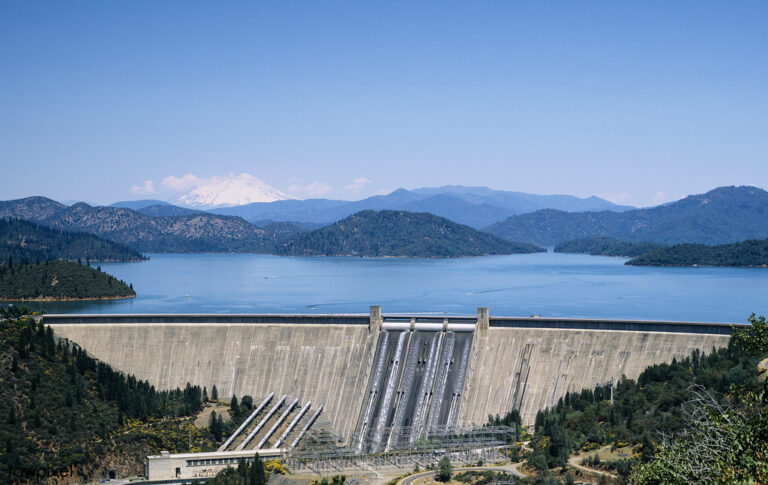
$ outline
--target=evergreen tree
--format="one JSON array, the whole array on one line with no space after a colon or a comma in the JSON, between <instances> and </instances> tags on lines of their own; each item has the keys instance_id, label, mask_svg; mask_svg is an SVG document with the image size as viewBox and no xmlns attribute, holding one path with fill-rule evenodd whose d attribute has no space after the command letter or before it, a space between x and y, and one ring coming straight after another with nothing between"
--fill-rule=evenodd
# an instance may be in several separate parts
<instances>
[{"instance_id":1,"label":"evergreen tree","mask_svg":"<svg viewBox=\"0 0 768 485\"><path fill-rule=\"evenodd\" d=\"M642 462L649 462L655 458L655 449L653 444L649 433L644 433L642 438L641 459Z\"/></svg>"},{"instance_id":2,"label":"evergreen tree","mask_svg":"<svg viewBox=\"0 0 768 485\"><path fill-rule=\"evenodd\" d=\"M211 399L214 401L218 401L219 396L218 395L218 391L216 386L215 384L212 388L211 393Z\"/></svg>"},{"instance_id":3,"label":"evergreen tree","mask_svg":"<svg viewBox=\"0 0 768 485\"><path fill-rule=\"evenodd\" d=\"M437 465L437 470L436 479L442 482L446 482L450 481L452 476L453 468L449 459L446 455L440 459Z\"/></svg>"},{"instance_id":4,"label":"evergreen tree","mask_svg":"<svg viewBox=\"0 0 768 485\"><path fill-rule=\"evenodd\" d=\"M212 411L210 416L209 423L209 430L213 436L216 441L219 441L221 438L222 431L220 427L221 422L217 419L217 415L215 411Z\"/></svg>"},{"instance_id":5,"label":"evergreen tree","mask_svg":"<svg viewBox=\"0 0 768 485\"><path fill-rule=\"evenodd\" d=\"M233 395L230 402L230 411L233 418L235 418L239 417L240 413L240 409L237 398L235 395Z\"/></svg>"}]
</instances>

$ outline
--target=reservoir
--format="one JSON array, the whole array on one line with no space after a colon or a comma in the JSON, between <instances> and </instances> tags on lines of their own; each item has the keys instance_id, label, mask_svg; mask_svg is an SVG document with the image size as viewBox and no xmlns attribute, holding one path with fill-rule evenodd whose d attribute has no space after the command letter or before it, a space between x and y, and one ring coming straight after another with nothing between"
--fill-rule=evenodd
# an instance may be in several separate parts
<instances>
[{"instance_id":1,"label":"reservoir","mask_svg":"<svg viewBox=\"0 0 768 485\"><path fill-rule=\"evenodd\" d=\"M624 266L625 258L551 253L448 259L358 258L339 257L319 258L289 258L265 255L237 254L150 254L150 261L138 263L103 263L102 270L133 285L138 295L135 299L87 302L32 303L26 305L52 313L367 313L370 305L380 305L385 313L411 313L475 315L477 307L489 307L491 314L499 316L530 316L535 314L547 317L698 321L744 323L751 312L768 316L768 268L668 268Z\"/></svg>"}]
</instances>

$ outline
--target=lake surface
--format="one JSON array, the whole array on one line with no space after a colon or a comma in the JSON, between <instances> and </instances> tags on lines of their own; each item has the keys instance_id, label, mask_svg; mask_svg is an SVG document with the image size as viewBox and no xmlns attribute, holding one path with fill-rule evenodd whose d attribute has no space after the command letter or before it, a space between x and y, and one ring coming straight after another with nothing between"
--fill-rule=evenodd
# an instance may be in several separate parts
<instances>
[{"instance_id":1,"label":"lake surface","mask_svg":"<svg viewBox=\"0 0 768 485\"><path fill-rule=\"evenodd\" d=\"M264 255L221 254L209 255L152 255L148 262L102 264L103 270L133 285L138 295L135 299L112 301L29 304L53 313L367 313L370 305L381 305L384 313L441 313L474 315L478 306L489 306L491 315L504 316L584 317L630 319L744 322L751 312L768 315L768 268L661 268L624 266L625 259L582 255L547 253L443 260L376 258L287 258Z\"/></svg>"}]
</instances>

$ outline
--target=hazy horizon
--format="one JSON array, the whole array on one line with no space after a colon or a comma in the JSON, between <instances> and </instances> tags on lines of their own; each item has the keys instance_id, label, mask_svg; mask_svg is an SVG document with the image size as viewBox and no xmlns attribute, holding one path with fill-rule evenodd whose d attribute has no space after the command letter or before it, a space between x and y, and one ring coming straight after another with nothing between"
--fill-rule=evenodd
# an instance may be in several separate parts
<instances>
[{"instance_id":1,"label":"hazy horizon","mask_svg":"<svg viewBox=\"0 0 768 485\"><path fill-rule=\"evenodd\" d=\"M76 199L56 199L44 194L31 194L26 196L10 199L0 199L0 201L9 200L16 200L39 196L48 198L60 203L71 206L77 203L85 203L92 206L109 206L116 203L129 202L139 202L149 200L154 200L182 207L193 207L184 204L170 197L161 197L156 194L131 194L134 196L123 199L111 199L103 201ZM422 189L442 188L443 186L438 187L414 187L410 188L398 187L391 191L385 193L368 195L356 198L336 199L324 197L318 197L296 198L296 200L326 199L353 202L362 200L379 195L388 195L395 191L400 190L416 191ZM633 207L638 209L654 207L671 203L682 199L691 195L699 195L700 193L686 194L678 199L670 200L656 204L652 204L644 206L633 206L626 204L616 203L617 206L626 207ZM222 205L217 207L203 208L199 210L207 210L217 208L237 207L239 205L249 205L247 204L236 204L232 205ZM496 191L501 190L486 186L463 186L463 187L475 189L488 189ZM526 193L532 195L557 196L573 196L573 194L536 194ZM713 187L702 192L702 194L721 187ZM585 199L591 197L600 197L596 195L581 197L579 198ZM762 190L766 189L762 187L756 187ZM513 192L523 193L525 192L514 191Z\"/></svg>"}]
</instances>

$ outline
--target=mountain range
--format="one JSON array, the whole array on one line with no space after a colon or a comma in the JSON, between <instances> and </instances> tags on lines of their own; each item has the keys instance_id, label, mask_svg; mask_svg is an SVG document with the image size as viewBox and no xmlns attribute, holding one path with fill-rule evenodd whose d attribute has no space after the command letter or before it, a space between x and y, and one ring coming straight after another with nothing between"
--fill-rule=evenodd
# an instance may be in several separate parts
<instances>
[{"instance_id":1,"label":"mountain range","mask_svg":"<svg viewBox=\"0 0 768 485\"><path fill-rule=\"evenodd\" d=\"M608 211L571 213L559 210L547 209L511 217L486 227L485 231L510 240L546 246L554 246L567 241L598 237L608 237L624 241L645 241L666 244L690 243L721 244L768 237L768 192L753 186L719 187L704 194L689 196L676 202L655 207L618 212Z\"/></svg>"},{"instance_id":2,"label":"mountain range","mask_svg":"<svg viewBox=\"0 0 768 485\"><path fill-rule=\"evenodd\" d=\"M633 207L617 205L597 197L580 198L569 195L541 195L495 190L484 187L444 186L435 188L424 188L412 190L398 189L389 194L369 197L358 201L348 201L324 199L282 200L266 203L253 203L235 207L212 209L214 213L240 216L249 221L270 220L302 223L329 224L363 210L390 210L416 212L428 212L474 228L480 228L514 215L550 208L565 211L597 211L601 210L624 211Z\"/></svg>"},{"instance_id":3,"label":"mountain range","mask_svg":"<svg viewBox=\"0 0 768 485\"><path fill-rule=\"evenodd\" d=\"M472 207L470 214L476 221L482 212L478 208L498 207L507 199L518 201L527 198L539 204L545 197L554 205L558 196L516 196L489 190L448 187L449 193L433 193L444 189L399 190L385 196L377 196L353 203L320 199L313 201L286 200L263 204L253 204L227 209L249 211L258 225L241 217L182 208L154 200L128 202L137 210L121 207L94 207L81 202L70 206L42 197L33 197L0 203L0 217L22 218L61 230L89 232L145 252L282 252L293 254L306 250L307 254L324 253L310 244L314 239L301 234L314 230L317 234L319 222L288 222L281 218L303 214L308 219L322 219L335 212L343 214L352 209L381 211L382 206L397 205L411 209L395 211L414 213L417 208L429 213L427 204L435 203L432 213L452 206L453 222L462 218L456 207ZM578 239L606 237L622 241L644 241L665 244L691 243L720 244L768 237L768 193L757 187L720 187L704 194L690 196L676 202L651 208L619 211L580 212L546 209L510 217L487 227L485 231L507 240L543 246L551 246ZM412 226L421 220L415 217L407 218L410 233L395 231L391 234L428 236L428 227L417 229ZM560 204L603 204L598 200L566 198ZM309 245L301 250L287 244L288 239L303 241ZM384 232L376 235L381 239L388 237ZM262 209L267 206L271 208L267 213ZM337 222L350 216L344 214ZM370 244L386 244L381 241Z\"/></svg>"},{"instance_id":4,"label":"mountain range","mask_svg":"<svg viewBox=\"0 0 768 485\"><path fill-rule=\"evenodd\" d=\"M270 222L261 228L239 217L199 212L184 215L152 216L141 211L175 207L161 204L140 205L139 211L121 207L93 207L82 202L69 206L42 197L0 202L0 217L26 218L55 229L90 233L147 252L180 253L219 252L267 253L286 255L331 255L421 257L453 257L534 252L541 249L531 245L514 243L431 214L387 211L363 211L327 227L310 232L290 222Z\"/></svg>"}]
</instances>

